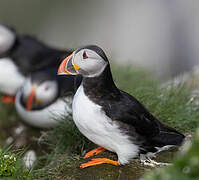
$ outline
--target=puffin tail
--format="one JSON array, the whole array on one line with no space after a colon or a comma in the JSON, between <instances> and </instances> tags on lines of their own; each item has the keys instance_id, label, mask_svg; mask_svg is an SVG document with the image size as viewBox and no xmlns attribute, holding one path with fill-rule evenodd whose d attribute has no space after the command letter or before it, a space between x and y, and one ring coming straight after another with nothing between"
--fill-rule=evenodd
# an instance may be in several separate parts
<instances>
[{"instance_id":1,"label":"puffin tail","mask_svg":"<svg viewBox=\"0 0 199 180\"><path fill-rule=\"evenodd\" d=\"M184 135L173 128L170 127L164 124L161 124L160 131L160 133L156 136L153 138L152 139L152 143L157 147L161 147L169 145L179 146L182 145L183 142L185 137Z\"/></svg>"}]
</instances>

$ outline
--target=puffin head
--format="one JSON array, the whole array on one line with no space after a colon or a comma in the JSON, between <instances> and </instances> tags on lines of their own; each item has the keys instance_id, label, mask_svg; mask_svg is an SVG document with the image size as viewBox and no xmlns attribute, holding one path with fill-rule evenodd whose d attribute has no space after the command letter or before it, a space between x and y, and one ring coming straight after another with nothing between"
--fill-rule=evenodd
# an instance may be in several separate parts
<instances>
[{"instance_id":1,"label":"puffin head","mask_svg":"<svg viewBox=\"0 0 199 180\"><path fill-rule=\"evenodd\" d=\"M21 100L20 100L22 104L26 110L38 110L43 108L49 105L56 100L59 94L59 86L55 74L51 74L46 72L39 72L32 74L26 81L21 91L22 91Z\"/></svg>"},{"instance_id":2,"label":"puffin head","mask_svg":"<svg viewBox=\"0 0 199 180\"><path fill-rule=\"evenodd\" d=\"M105 68L109 63L107 58L104 52L100 47L93 45L88 45L90 46L85 46L78 49L73 52L73 53L63 60L59 67L58 71L58 75L73 75L80 74L84 77L93 77L98 76L102 73Z\"/></svg>"},{"instance_id":3,"label":"puffin head","mask_svg":"<svg viewBox=\"0 0 199 180\"><path fill-rule=\"evenodd\" d=\"M10 49L11 49L15 42L16 38L16 33L13 28L10 27L6 25L0 24L0 54L4 53Z\"/></svg>"}]
</instances>

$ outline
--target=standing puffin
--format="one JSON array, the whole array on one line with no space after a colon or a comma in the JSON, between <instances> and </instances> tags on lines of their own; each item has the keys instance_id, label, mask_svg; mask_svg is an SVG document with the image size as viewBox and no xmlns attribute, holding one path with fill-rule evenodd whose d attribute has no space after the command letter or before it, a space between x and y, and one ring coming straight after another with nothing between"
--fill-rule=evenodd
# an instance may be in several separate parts
<instances>
[{"instance_id":1,"label":"standing puffin","mask_svg":"<svg viewBox=\"0 0 199 180\"><path fill-rule=\"evenodd\" d=\"M100 146L100 147L89 152L84 156L86 158L107 150L117 153L118 161L114 161L106 158L95 158L88 162L81 165L80 167L83 168L100 164L107 163L115 165L123 165L129 163L130 160L141 154L146 154L150 152L155 153L161 148L168 145L181 145L184 139L184 135L162 123L147 110L137 99L125 92L117 88L113 80L108 59L103 51L100 47L93 45L88 46L76 50L62 62L58 70L58 74L80 74L83 76L83 80L74 97L72 107L74 121L81 133L94 143Z\"/></svg>"},{"instance_id":2,"label":"standing puffin","mask_svg":"<svg viewBox=\"0 0 199 180\"><path fill-rule=\"evenodd\" d=\"M5 95L2 100L6 103L11 103L14 101L14 97L17 91L22 85L29 74L43 69L47 67L53 67L58 65L61 57L69 55L72 52L68 52L49 47L35 38L31 36L25 35L17 35L14 29L6 25L0 24L0 93L3 93Z\"/></svg>"},{"instance_id":3,"label":"standing puffin","mask_svg":"<svg viewBox=\"0 0 199 180\"><path fill-rule=\"evenodd\" d=\"M58 121L54 117L61 118L71 113L71 108L72 98L76 89L77 89L81 82L81 76L69 76L68 78L64 78L61 76L57 76L57 68L52 69L48 69L36 72L30 75L25 82L22 88L19 89L16 96L15 104L17 112L24 122L28 123L28 124L38 128L48 128L52 127L56 125Z\"/></svg>"}]
</instances>

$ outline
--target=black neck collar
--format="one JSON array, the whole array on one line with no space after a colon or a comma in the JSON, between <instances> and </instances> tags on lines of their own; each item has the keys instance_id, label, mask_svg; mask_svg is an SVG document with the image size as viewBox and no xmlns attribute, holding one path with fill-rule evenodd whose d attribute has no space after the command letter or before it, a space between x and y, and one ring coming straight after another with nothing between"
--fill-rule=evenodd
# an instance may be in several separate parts
<instances>
[{"instance_id":1,"label":"black neck collar","mask_svg":"<svg viewBox=\"0 0 199 180\"><path fill-rule=\"evenodd\" d=\"M95 77L84 77L83 80L83 84L84 92L91 100L96 101L100 101L100 99L107 98L117 98L120 93L119 89L116 86L113 80L110 68L110 67L109 63L104 70L99 76Z\"/></svg>"}]
</instances>

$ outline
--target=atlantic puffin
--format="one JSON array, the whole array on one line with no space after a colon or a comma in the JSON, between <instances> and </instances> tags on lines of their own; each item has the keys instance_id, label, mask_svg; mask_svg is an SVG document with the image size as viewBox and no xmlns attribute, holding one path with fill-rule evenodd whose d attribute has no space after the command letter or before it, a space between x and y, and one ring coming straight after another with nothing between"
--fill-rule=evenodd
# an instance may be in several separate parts
<instances>
[{"instance_id":1,"label":"atlantic puffin","mask_svg":"<svg viewBox=\"0 0 199 180\"><path fill-rule=\"evenodd\" d=\"M63 117L67 116L71 111L72 98L74 94L81 82L81 76L68 76L68 78L64 78L57 75L57 68L53 68L51 69L47 69L33 73L27 78L23 86L18 91L16 97L15 104L17 112L24 122L32 126L39 128L48 128L53 127L58 123L58 119L63 119Z\"/></svg>"},{"instance_id":2,"label":"atlantic puffin","mask_svg":"<svg viewBox=\"0 0 199 180\"><path fill-rule=\"evenodd\" d=\"M49 47L45 44L34 37L29 35L18 35L15 30L11 27L0 23L0 93L5 95L2 100L6 103L10 103L14 102L14 97L17 91L21 86L24 82L26 78L29 74L43 69L49 67L58 66L61 57L69 55L72 51L64 51Z\"/></svg>"},{"instance_id":3,"label":"atlantic puffin","mask_svg":"<svg viewBox=\"0 0 199 180\"><path fill-rule=\"evenodd\" d=\"M185 136L173 128L169 127L161 122L148 111L144 105L139 102L136 98L125 92L117 88L113 80L108 59L103 51L100 47L93 45L89 45L75 50L71 55L64 59L59 67L58 72L59 75L81 74L83 78L82 82L75 95L73 100L72 107L73 120L81 133L94 143L101 147L89 152L84 156L87 158L97 154L106 150L108 150L116 153L118 157L118 161L111 160L107 158L95 158L88 162L81 165L80 167L83 168L100 164L107 163L115 165L124 165L129 163L131 159L132 159L139 155L158 152L160 148L169 145L181 145L185 137Z\"/></svg>"}]
</instances>

